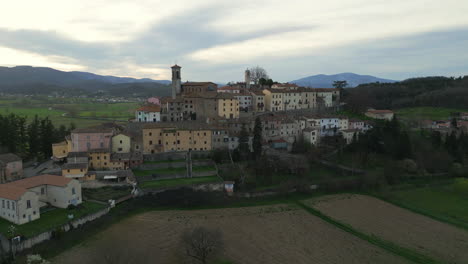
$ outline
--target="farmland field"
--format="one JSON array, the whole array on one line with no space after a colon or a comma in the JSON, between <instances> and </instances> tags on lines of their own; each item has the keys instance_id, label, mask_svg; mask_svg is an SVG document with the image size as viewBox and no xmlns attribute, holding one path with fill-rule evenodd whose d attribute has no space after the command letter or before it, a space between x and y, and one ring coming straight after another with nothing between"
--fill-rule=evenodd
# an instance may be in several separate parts
<instances>
[{"instance_id":1,"label":"farmland field","mask_svg":"<svg viewBox=\"0 0 468 264\"><path fill-rule=\"evenodd\" d=\"M13 113L22 116L27 116L29 121L36 115L42 118L49 117L56 126L63 125L69 125L72 121L78 127L85 127L99 124L108 121L112 121L123 122L134 116L134 111L139 105L139 103L133 102L121 102L117 103L105 102L97 102L87 98L55 98L41 97L29 98L23 97L11 97L0 100L0 114L8 114Z\"/></svg>"},{"instance_id":2,"label":"farmland field","mask_svg":"<svg viewBox=\"0 0 468 264\"><path fill-rule=\"evenodd\" d=\"M180 244L180 237L185 229L200 226L222 230L225 249L220 259L235 263L369 263L409 263L403 259L337 228L323 221L319 218L293 205L277 205L257 207L179 211L154 211L138 215L116 224L99 234L95 238L73 248L54 259L54 263L98 263L101 259L95 255L105 255L107 251L119 257L120 263L124 263L127 256L131 255L134 263L189 263Z\"/></svg>"},{"instance_id":3,"label":"farmland field","mask_svg":"<svg viewBox=\"0 0 468 264\"><path fill-rule=\"evenodd\" d=\"M415 251L439 261L443 263L468 263L468 233L464 230L448 224L440 222L393 205L373 197L361 195L345 194L341 195L332 195L306 201L308 205L318 210L322 213L336 220L351 226L361 232L382 238L382 239Z\"/></svg>"}]
</instances>

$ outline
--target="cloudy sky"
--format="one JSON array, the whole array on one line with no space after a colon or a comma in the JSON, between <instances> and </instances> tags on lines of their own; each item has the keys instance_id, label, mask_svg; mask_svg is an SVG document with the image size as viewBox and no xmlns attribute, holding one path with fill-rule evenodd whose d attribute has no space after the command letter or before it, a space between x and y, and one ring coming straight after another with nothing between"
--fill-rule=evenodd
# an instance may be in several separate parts
<instances>
[{"instance_id":1,"label":"cloudy sky","mask_svg":"<svg viewBox=\"0 0 468 264\"><path fill-rule=\"evenodd\" d=\"M458 76L468 74L468 0L301 0L235 0L165 0L3 0L0 12L0 66L29 65L50 67L68 71L77 70L109 75L169 79L170 75L169 67L176 62L183 67L182 80L213 81L222 82L242 80L245 68L257 65L263 66L276 81L288 81L316 74L331 74L345 72L375 75L382 78L401 79L418 76L437 75Z\"/></svg>"}]
</instances>

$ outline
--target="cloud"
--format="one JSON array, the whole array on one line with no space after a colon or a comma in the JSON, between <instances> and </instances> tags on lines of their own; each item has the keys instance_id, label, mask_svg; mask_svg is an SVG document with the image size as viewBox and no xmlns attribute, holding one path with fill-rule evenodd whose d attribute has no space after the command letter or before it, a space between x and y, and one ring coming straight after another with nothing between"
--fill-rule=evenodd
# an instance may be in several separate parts
<instances>
[{"instance_id":1,"label":"cloud","mask_svg":"<svg viewBox=\"0 0 468 264\"><path fill-rule=\"evenodd\" d=\"M228 81L241 79L243 70L248 66L261 65L270 70L271 75L279 80L286 81L316 73L335 73L341 71L352 71L379 75L386 77L405 76L409 74L431 74L436 71L460 73L465 65L457 54L466 53L465 39L458 34L465 34L468 26L468 3L457 0L393 0L348 0L326 1L280 0L234 1L204 0L195 1L179 0L169 2L162 0L95 0L73 1L52 0L34 1L19 0L6 2L0 11L0 48L14 50L9 56L9 63L14 64L14 56L18 56L18 64L29 64L43 62L45 66L56 67L60 69L77 68L98 73L136 77L167 78L170 72L169 66L176 61L184 67L183 79L196 80ZM430 62L428 55L432 52L439 60ZM31 63L24 54L31 56Z\"/></svg>"}]
</instances>

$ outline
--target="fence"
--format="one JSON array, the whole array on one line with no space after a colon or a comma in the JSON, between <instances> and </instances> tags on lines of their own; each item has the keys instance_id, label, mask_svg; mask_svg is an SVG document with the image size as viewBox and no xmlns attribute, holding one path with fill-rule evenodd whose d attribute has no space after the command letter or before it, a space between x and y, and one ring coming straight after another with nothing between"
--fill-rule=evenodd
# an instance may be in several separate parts
<instances>
[{"instance_id":1,"label":"fence","mask_svg":"<svg viewBox=\"0 0 468 264\"><path fill-rule=\"evenodd\" d=\"M18 244L13 244L14 251L20 252L26 249L32 248L33 246L48 240L52 239L54 234L55 230L49 230L49 231L42 233L30 238L25 239ZM92 221L105 215L109 213L110 207L105 208L92 214L73 220L66 224L57 228L67 232L73 228L76 228L88 222ZM8 240L0 235L0 242L3 247L4 251L9 252L11 247L10 246L11 241Z\"/></svg>"}]
</instances>

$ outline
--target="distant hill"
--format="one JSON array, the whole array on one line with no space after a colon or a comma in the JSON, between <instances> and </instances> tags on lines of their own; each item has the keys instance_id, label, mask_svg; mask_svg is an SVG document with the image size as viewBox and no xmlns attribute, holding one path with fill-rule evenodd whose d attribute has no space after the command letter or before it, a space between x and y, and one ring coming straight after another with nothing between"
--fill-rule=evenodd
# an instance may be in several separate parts
<instances>
[{"instance_id":1,"label":"distant hill","mask_svg":"<svg viewBox=\"0 0 468 264\"><path fill-rule=\"evenodd\" d=\"M342 81L346 80L348 83L348 87L355 87L362 84L369 83L374 83L378 82L383 83L392 83L397 82L394 80L384 79L368 75L360 75L352 73L339 73L341 74L329 75L325 75L323 74L311 76L289 82L294 83L300 86L319 88L333 88L333 81Z\"/></svg>"},{"instance_id":2,"label":"distant hill","mask_svg":"<svg viewBox=\"0 0 468 264\"><path fill-rule=\"evenodd\" d=\"M167 87L171 82L167 80L138 79L126 77L104 76L86 72L66 72L44 67L17 66L15 67L0 67L0 92L24 94L47 94L51 93L86 94L98 92L103 93L117 92L120 95L125 95L125 88L128 94L140 95L144 94L155 95L164 95L168 94ZM157 91L152 94L151 91Z\"/></svg>"}]
</instances>

